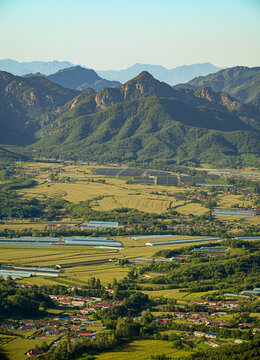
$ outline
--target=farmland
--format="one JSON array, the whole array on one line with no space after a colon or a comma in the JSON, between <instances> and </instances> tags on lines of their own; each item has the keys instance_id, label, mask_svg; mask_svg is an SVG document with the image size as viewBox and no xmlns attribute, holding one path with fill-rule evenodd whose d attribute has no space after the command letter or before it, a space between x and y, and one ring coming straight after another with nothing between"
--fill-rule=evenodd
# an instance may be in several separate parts
<instances>
[{"instance_id":1,"label":"farmland","mask_svg":"<svg viewBox=\"0 0 260 360\"><path fill-rule=\"evenodd\" d=\"M29 349L33 348L38 345L42 344L43 340L41 339L24 339L24 338L20 336L16 337L14 336L0 335L0 344L2 344L7 356L11 359L19 360L23 360L27 358L25 354ZM57 339L57 336L50 335L44 339L48 345Z\"/></svg>"},{"instance_id":2,"label":"farmland","mask_svg":"<svg viewBox=\"0 0 260 360\"><path fill-rule=\"evenodd\" d=\"M109 211L122 208L130 208L151 213L161 214L171 209L175 209L180 214L187 215L191 214L196 215L204 215L208 210L204 204L188 200L189 196L184 200L180 197L173 194L189 193L190 189L186 186L170 186L138 184L127 183L126 178L122 177L101 175L94 173L98 167L94 165L72 165L48 163L24 163L22 166L25 172L34 174L37 183L36 186L18 191L24 198L30 198L34 197L41 199L60 197L75 204L81 201L91 201L91 208L97 211ZM221 192L217 196L218 206L229 209L234 206L243 207L251 207L254 199L243 196ZM50 181L49 179L54 173L61 179L71 178L69 182ZM252 218L248 219L249 223L259 223L259 219ZM203 190L210 193L210 189Z\"/></svg>"},{"instance_id":3,"label":"farmland","mask_svg":"<svg viewBox=\"0 0 260 360\"><path fill-rule=\"evenodd\" d=\"M117 208L127 207L150 212L161 213L167 210L172 205L172 200L165 196L160 196L151 194L152 189L151 186L143 185L130 185L125 183L125 180L117 179L108 179L105 184L102 184L94 182L75 181L74 183L57 183L51 184L44 182L39 184L33 188L29 189L22 189L19 193L25 196L40 198L48 197L61 196L66 200L76 203L80 201L84 201L94 199L101 196L103 198L94 202L93 207L94 209L102 211L108 211ZM168 191L186 191L183 189L169 187ZM174 205L182 205L183 202L174 201ZM163 187L158 186L156 190L163 190Z\"/></svg>"},{"instance_id":4,"label":"farmland","mask_svg":"<svg viewBox=\"0 0 260 360\"><path fill-rule=\"evenodd\" d=\"M24 360L29 349L38 347L49 350L43 360L55 357L55 347L70 353L70 360L76 358L71 352L74 348L85 349L85 355L94 351L96 360L117 359L143 359L164 354L172 359L190 356L191 352L206 349L207 331L220 333L221 337L212 346L217 346L238 338L249 339L251 328L258 326L257 287L259 282L257 274L259 246L259 222L257 195L251 182L243 186L238 185L223 187L199 187L192 183L186 183L176 186L136 183L131 174L141 175L139 169L122 170L123 177L113 168L96 172L98 165L90 165L25 162L15 164L14 179L5 177L2 183L2 220L0 224L0 262L6 281L0 279L0 289L5 294L8 290L10 295L2 299L5 308L14 314L18 306L28 316L26 302L18 302L16 293L33 299L35 315L31 315L27 318L15 315L9 316L0 327L1 338L0 345L10 360ZM28 277L10 280L5 273L10 265L26 267L58 268L58 276L36 275L36 271ZM191 251L201 246L214 248L201 254ZM251 297L243 297L243 290L254 289ZM195 331L203 332L203 339L197 339ZM218 253L222 245L228 250L224 253ZM218 211L228 214L236 216L219 216ZM224 293L233 293L235 297L226 297ZM240 314L240 304L247 310ZM218 312L227 314L220 320ZM34 330L22 330L23 325ZM42 325L37 324L38 316ZM152 176L160 173L153 171ZM46 344L42 344L42 335ZM250 213L250 217L243 216Z\"/></svg>"},{"instance_id":5,"label":"farmland","mask_svg":"<svg viewBox=\"0 0 260 360\"><path fill-rule=\"evenodd\" d=\"M187 355L187 352L174 349L170 346L169 342L164 341L148 340L144 340L140 341L134 341L129 344L118 349L117 351L101 354L96 357L97 360L132 360L136 359L141 360L146 360L147 356L163 354L173 357L179 357L183 355Z\"/></svg>"},{"instance_id":6,"label":"farmland","mask_svg":"<svg viewBox=\"0 0 260 360\"><path fill-rule=\"evenodd\" d=\"M145 246L147 239L133 240L128 237L114 237L115 240L121 241L124 246L123 250L101 249L85 246L52 246L0 245L0 263L8 265L27 266L41 266L43 267L54 266L58 264L62 265L68 263L73 263L91 260L97 260L105 258L125 259L139 257L150 257L154 255L155 251L164 249L164 245L160 246L156 246L156 250L153 247ZM75 283L82 284L87 282L92 277L99 277L103 284L111 283L115 277L119 280L128 274L128 268L123 268L112 262L102 264L98 263L92 263L89 265L72 265L71 267L63 269L63 273L59 278L51 279L44 277L33 277L25 280L31 284L53 284L62 282L69 283ZM177 249L186 246L183 244L173 244L166 247L172 249ZM180 237L173 237L174 241ZM181 237L187 239L192 237ZM160 237L155 240L160 241ZM195 244L204 244L199 242ZM191 245L188 242L187 246Z\"/></svg>"},{"instance_id":7,"label":"farmland","mask_svg":"<svg viewBox=\"0 0 260 360\"><path fill-rule=\"evenodd\" d=\"M149 356L165 354L173 359L190 355L190 348L176 348L169 339L183 336L189 339L183 343L192 344L195 349L205 349L204 341L197 340L186 325L187 320L178 318L179 313L172 310L192 309L192 301L208 304L221 304L218 306L229 306L233 303L232 299L227 302L208 302L204 300L207 296L213 298L216 291L209 290L197 291L198 281L192 282L191 288L182 287L178 289L158 284L152 281L161 275L167 276L167 265L164 274L152 264L151 270L147 269L143 275L134 280L144 295L148 295L154 301L152 317L158 322L165 321L164 327L158 325L157 336L160 338L156 340L151 337L144 339L134 339L111 350L95 355L95 360L118 359L131 359L131 356L145 360ZM159 252L164 250L166 246L148 247L143 244L150 238L142 238L133 240L129 237L115 237L124 244L124 249L117 253L111 249L100 249L89 247L70 246L66 247L58 246L17 246L1 245L0 250L0 263L46 266L52 266L58 263L76 262L89 259L93 260L110 257L118 259L133 258L139 256L151 257L155 255L155 251ZM34 285L38 287L45 286L49 288L60 286L67 288L68 294L74 286L81 288L88 287L93 278L99 278L102 284L111 286L116 277L118 283L124 278L129 280L129 270L140 271L137 269L142 269L142 265L127 265L123 266L118 263L94 263L88 265L76 264L63 269L60 277L51 279L43 276L34 276L27 279L15 280L18 285L26 282L26 286ZM18 333L24 336L21 330L14 330L11 336L0 335L2 347L10 360L25 360L25 354L29 349L42 345L42 339L33 338L29 339L29 335L44 332L44 326L39 329L26 333L26 338L22 340ZM209 313L204 310L201 314L198 306L196 314L206 321L219 322L218 315ZM74 315L70 318L76 318L80 308L71 304L69 300L64 300L70 303L69 308L61 307L59 312ZM185 250L191 243L185 244L167 244L167 251L180 249ZM44 341L48 344L58 339L61 335L45 335ZM96 331L101 335L103 330L97 325L87 325L87 331ZM175 267L188 266L191 261L190 257L192 253L188 252L188 256L182 265L175 261ZM232 256L245 256L245 250L232 251ZM171 306L175 304L171 311L171 319L167 317L167 306ZM259 315L257 311L250 316L256 324ZM78 321L69 323L76 329L81 328ZM224 323L232 319L232 315L222 318ZM223 343L227 341L224 335L218 343ZM58 312L58 308L51 310L50 315ZM64 334L64 327L59 327L60 334ZM162 303L166 305L160 305L160 313L155 305ZM151 315L145 313L141 313L143 317ZM215 284L210 279L208 284ZM46 315L41 322L46 322ZM158 241L165 239L159 236ZM243 300L245 307L248 301ZM192 317L189 321L196 321ZM228 340L233 342L236 338ZM216 257L215 262L220 261ZM28 323L27 319L22 322ZM220 258L221 262L225 256ZM68 295L64 298L69 299Z\"/></svg>"}]
</instances>

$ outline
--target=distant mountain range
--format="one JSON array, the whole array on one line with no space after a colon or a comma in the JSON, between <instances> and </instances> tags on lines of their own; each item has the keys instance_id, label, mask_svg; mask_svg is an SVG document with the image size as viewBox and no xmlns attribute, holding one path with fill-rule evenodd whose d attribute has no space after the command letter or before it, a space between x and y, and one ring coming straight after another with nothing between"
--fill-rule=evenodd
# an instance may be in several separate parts
<instances>
[{"instance_id":1,"label":"distant mountain range","mask_svg":"<svg viewBox=\"0 0 260 360\"><path fill-rule=\"evenodd\" d=\"M15 75L20 75L20 76L28 74L34 74L38 72L45 75L49 75L54 73L58 71L59 70L71 67L76 65L68 61L55 61L57 60L47 62L43 61L20 62L10 59L2 59L4 60L0 60L0 70L5 71L11 73Z\"/></svg>"},{"instance_id":2,"label":"distant mountain range","mask_svg":"<svg viewBox=\"0 0 260 360\"><path fill-rule=\"evenodd\" d=\"M174 85L180 83L184 83L196 77L210 74L219 71L221 68L215 66L210 63L207 63L179 66L175 68L169 69L159 65L141 64L138 63L124 70L95 71L102 78L112 81L116 81L120 83L124 83L136 76L143 71L147 71L153 75L157 79L165 82L171 85ZM0 70L9 72L15 75L23 75L39 73L46 75L50 75L56 73L57 71L66 69L71 67L75 67L75 64L67 61L54 61L46 62L42 61L22 62L18 62L11 59L7 59L3 60L0 60ZM98 89L98 84L96 90L101 90ZM86 68L83 65L82 68Z\"/></svg>"},{"instance_id":3,"label":"distant mountain range","mask_svg":"<svg viewBox=\"0 0 260 360\"><path fill-rule=\"evenodd\" d=\"M105 87L114 87L120 85L121 83L117 81L111 81L103 79L99 76L97 74L94 70L90 69L83 68L79 66L75 66L67 69L60 70L54 74L47 76L49 80L65 87L73 89L83 90L87 88L91 88L97 91L101 90Z\"/></svg>"},{"instance_id":4,"label":"distant mountain range","mask_svg":"<svg viewBox=\"0 0 260 360\"><path fill-rule=\"evenodd\" d=\"M218 73L198 77L188 82L188 86L199 88L210 86L216 92L224 91L238 100L238 101L243 102L251 101L255 99L260 98L260 67L256 67L250 68L243 66L238 66L226 69L216 72Z\"/></svg>"},{"instance_id":5,"label":"distant mountain range","mask_svg":"<svg viewBox=\"0 0 260 360\"><path fill-rule=\"evenodd\" d=\"M18 77L6 72L0 72L0 144L18 146L16 150L28 154L34 153L39 156L54 157L64 159L77 159L102 162L157 163L199 164L204 162L219 166L229 166L245 164L256 165L260 151L260 99L255 99L245 104L241 103L226 93L213 91L211 87L195 88L190 85L176 88L157 80L149 72L144 72L122 85L112 88L106 87L99 91L88 88L81 91L67 88L57 84L42 76ZM0 155L15 157L14 150L11 154L0 146ZM76 78L67 80L75 86L82 80ZM92 75L95 82L95 72L89 71L88 76ZM248 68L239 74L246 77ZM231 87L232 78L230 79L230 89L236 86L236 80Z\"/></svg>"},{"instance_id":6,"label":"distant mountain range","mask_svg":"<svg viewBox=\"0 0 260 360\"><path fill-rule=\"evenodd\" d=\"M120 83L124 83L129 80L136 76L143 71L147 71L157 79L165 82L171 85L187 82L195 77L202 76L217 72L223 68L215 66L210 63L205 63L179 66L175 68L169 69L159 65L141 64L138 63L124 70L97 71L98 75L109 80L116 80L120 82Z\"/></svg>"}]
</instances>

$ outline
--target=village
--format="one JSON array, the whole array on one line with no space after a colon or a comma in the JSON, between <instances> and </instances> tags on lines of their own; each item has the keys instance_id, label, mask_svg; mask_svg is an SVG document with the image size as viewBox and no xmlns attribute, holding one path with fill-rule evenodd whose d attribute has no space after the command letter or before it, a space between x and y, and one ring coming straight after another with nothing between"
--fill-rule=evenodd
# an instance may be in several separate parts
<instances>
[{"instance_id":1,"label":"village","mask_svg":"<svg viewBox=\"0 0 260 360\"><path fill-rule=\"evenodd\" d=\"M84 290L79 285L67 290L67 294L49 294L48 296L53 302L57 310L58 314L51 313L47 316L41 319L26 319L12 320L8 322L2 322L0 326L0 332L7 337L19 336L32 341L38 340L42 340L42 344L27 351L27 355L32 358L45 354L52 347L56 347L63 337L67 337L72 341L86 337L94 339L102 332L106 332L106 328L97 314L107 309L124 305L124 302L119 300L113 300L114 290L107 288L106 291L108 299L103 301L101 297L73 295L69 292ZM169 329L175 330L184 345L189 347L194 346L199 342L203 341L206 346L213 347L217 347L226 342L227 337L232 339L229 343L242 343L249 337L260 332L259 321L243 322L237 324L237 330L232 330L232 335L230 335L230 318L236 314L241 306L241 302L228 300L227 301L195 300L189 302L190 306L202 308L205 310L195 311L168 311L168 307L167 302L160 305L160 299L158 299L150 309L153 322L157 333L159 332L163 338L168 339L169 335ZM139 323L146 314L132 314L131 317L135 323ZM31 289L32 285L24 283L17 283L16 288ZM182 304L177 301L176 306L183 307ZM258 289L255 296L259 295ZM52 338L51 343L47 340ZM168 335L164 335L165 331Z\"/></svg>"}]
</instances>

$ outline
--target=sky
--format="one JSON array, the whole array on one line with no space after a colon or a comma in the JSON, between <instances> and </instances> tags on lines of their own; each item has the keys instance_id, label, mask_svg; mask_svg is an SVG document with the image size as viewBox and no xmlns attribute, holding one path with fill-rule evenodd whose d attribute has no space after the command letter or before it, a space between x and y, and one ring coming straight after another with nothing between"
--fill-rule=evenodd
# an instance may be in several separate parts
<instances>
[{"instance_id":1,"label":"sky","mask_svg":"<svg viewBox=\"0 0 260 360\"><path fill-rule=\"evenodd\" d=\"M171 68L182 65L209 62L221 67L238 65L253 66L260 66L260 0L0 0L0 60L9 58L19 61L30 61L37 60L46 61L57 60L61 61L66 60L98 70L122 69L137 63L156 64Z\"/></svg>"}]
</instances>

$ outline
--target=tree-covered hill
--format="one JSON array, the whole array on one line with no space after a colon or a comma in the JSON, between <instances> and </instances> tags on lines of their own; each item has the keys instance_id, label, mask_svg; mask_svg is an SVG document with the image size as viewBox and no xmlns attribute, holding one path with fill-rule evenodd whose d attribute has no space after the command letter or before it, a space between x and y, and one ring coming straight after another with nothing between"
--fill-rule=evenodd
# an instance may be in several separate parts
<instances>
[{"instance_id":1,"label":"tree-covered hill","mask_svg":"<svg viewBox=\"0 0 260 360\"><path fill-rule=\"evenodd\" d=\"M125 84L115 88L106 88L97 93L86 96L82 94L76 98L68 111L61 110L61 114L48 126L41 129L37 136L41 138L33 147L41 154L51 156L80 159L106 161L174 161L213 162L220 160L232 163L231 159L238 158L243 154L259 154L260 150L259 144L260 112L258 108L252 104L244 105L224 93L215 93L209 88L196 90L192 89L174 89L165 83L155 80L148 72L144 72Z\"/></svg>"},{"instance_id":2,"label":"tree-covered hill","mask_svg":"<svg viewBox=\"0 0 260 360\"><path fill-rule=\"evenodd\" d=\"M9 73L0 71L0 143L5 144L23 145L33 140L33 134L41 125L37 120L39 116L48 111L56 110L78 94L75 90L66 89L58 85L51 82L43 77L34 77L26 78L15 76Z\"/></svg>"},{"instance_id":3,"label":"tree-covered hill","mask_svg":"<svg viewBox=\"0 0 260 360\"><path fill-rule=\"evenodd\" d=\"M198 77L188 82L188 86L192 86L196 88L210 87L216 92L225 92L237 99L239 101L243 103L254 100L260 98L260 67L254 67L250 68L243 66L238 66L218 71L213 74Z\"/></svg>"},{"instance_id":4,"label":"tree-covered hill","mask_svg":"<svg viewBox=\"0 0 260 360\"><path fill-rule=\"evenodd\" d=\"M1 146L0 147L0 157L1 161L9 161L16 160L16 161L21 159L25 160L26 158L25 156L18 154L12 151L6 149Z\"/></svg>"},{"instance_id":5,"label":"tree-covered hill","mask_svg":"<svg viewBox=\"0 0 260 360\"><path fill-rule=\"evenodd\" d=\"M257 164L260 147L260 109L258 100L244 104L223 92L215 92L209 87L199 89L185 88L174 88L153 78L148 72L143 72L133 79L122 85L112 88L104 88L98 92L88 88L82 91L68 89L53 83L41 76L22 78L0 71L0 101L2 111L0 117L0 144L25 146L25 153L33 150L36 155L69 159L125 162L196 163L206 162L220 166L246 164Z\"/></svg>"}]
</instances>

